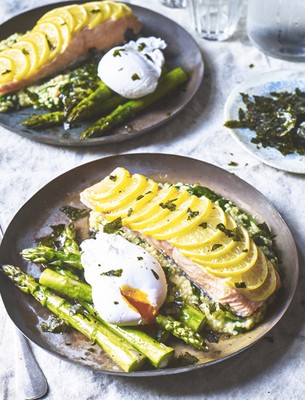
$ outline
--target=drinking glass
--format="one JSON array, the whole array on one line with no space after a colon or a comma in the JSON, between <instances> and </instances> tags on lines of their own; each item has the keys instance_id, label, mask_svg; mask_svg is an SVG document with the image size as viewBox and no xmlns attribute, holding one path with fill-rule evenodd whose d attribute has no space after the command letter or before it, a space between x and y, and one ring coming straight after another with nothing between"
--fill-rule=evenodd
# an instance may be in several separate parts
<instances>
[{"instance_id":1,"label":"drinking glass","mask_svg":"<svg viewBox=\"0 0 305 400\"><path fill-rule=\"evenodd\" d=\"M175 8L185 8L187 4L187 0L160 0L161 4L162 4L168 7Z\"/></svg>"},{"instance_id":2,"label":"drinking glass","mask_svg":"<svg viewBox=\"0 0 305 400\"><path fill-rule=\"evenodd\" d=\"M266 53L274 57L301 61L305 59L305 0L292 0L288 1L278 0L249 0L248 4L247 21L247 32L250 39L255 45Z\"/></svg>"},{"instance_id":3,"label":"drinking glass","mask_svg":"<svg viewBox=\"0 0 305 400\"><path fill-rule=\"evenodd\" d=\"M235 31L240 17L242 1L240 0L189 0L193 20L196 32L203 38L209 40L220 41L228 39Z\"/></svg>"}]
</instances>

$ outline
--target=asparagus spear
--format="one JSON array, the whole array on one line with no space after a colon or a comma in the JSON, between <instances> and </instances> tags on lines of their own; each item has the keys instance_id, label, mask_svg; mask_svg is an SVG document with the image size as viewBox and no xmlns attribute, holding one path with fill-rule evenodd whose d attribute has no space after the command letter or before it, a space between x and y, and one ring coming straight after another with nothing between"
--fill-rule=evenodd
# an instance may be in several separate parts
<instances>
[{"instance_id":1,"label":"asparagus spear","mask_svg":"<svg viewBox=\"0 0 305 400\"><path fill-rule=\"evenodd\" d=\"M176 337L182 340L186 343L194 346L195 348L207 351L208 347L205 342L203 338L189 327L184 325L180 322L175 320L170 316L166 316L159 314L156 318L156 322L162 327L166 330L170 332Z\"/></svg>"},{"instance_id":2,"label":"asparagus spear","mask_svg":"<svg viewBox=\"0 0 305 400\"><path fill-rule=\"evenodd\" d=\"M145 333L136 328L128 327L120 327L113 324L109 324L100 318L92 304L92 293L91 286L85 283L65 275L64 276L57 272L47 268L42 273L39 280L39 283L50 288L55 290L60 293L79 301L87 311L114 332L123 338L137 349L149 359L152 364L157 368L162 368L166 367L174 354L174 349L158 342Z\"/></svg>"},{"instance_id":3,"label":"asparagus spear","mask_svg":"<svg viewBox=\"0 0 305 400\"><path fill-rule=\"evenodd\" d=\"M115 94L105 83L101 81L97 89L87 97L86 97L75 106L68 115L67 120L69 122L79 121L90 118L100 112L100 108L109 98Z\"/></svg>"},{"instance_id":4,"label":"asparagus spear","mask_svg":"<svg viewBox=\"0 0 305 400\"><path fill-rule=\"evenodd\" d=\"M146 358L132 346L121 338L116 335L106 326L101 323L84 310L83 312L77 311L69 302L55 294L51 290L40 284L30 275L23 272L20 268L10 265L3 265L2 270L17 286L20 290L31 295L40 303L71 326L99 345L125 372L130 372L140 368Z\"/></svg>"},{"instance_id":5,"label":"asparagus spear","mask_svg":"<svg viewBox=\"0 0 305 400\"><path fill-rule=\"evenodd\" d=\"M24 126L25 126L29 128L36 129L47 128L57 126L63 124L65 121L65 116L63 111L54 111L56 112L52 112L44 114L35 115L27 119L20 124Z\"/></svg>"},{"instance_id":6,"label":"asparagus spear","mask_svg":"<svg viewBox=\"0 0 305 400\"><path fill-rule=\"evenodd\" d=\"M174 349L161 343L154 339L144 332L138 329L131 327L121 327L114 324L110 324L105 321L99 317L92 304L85 302L80 302L87 311L97 319L112 330L112 331L120 336L135 347L139 351L147 357L154 367L159 368L165 368L173 357L174 355Z\"/></svg>"},{"instance_id":7,"label":"asparagus spear","mask_svg":"<svg viewBox=\"0 0 305 400\"><path fill-rule=\"evenodd\" d=\"M199 332L204 326L206 322L206 318L205 314L195 308L191 306L186 304L181 309L181 315L179 318L180 322L194 330L195 332Z\"/></svg>"},{"instance_id":8,"label":"asparagus spear","mask_svg":"<svg viewBox=\"0 0 305 400\"><path fill-rule=\"evenodd\" d=\"M75 268L81 271L83 268L80 261L80 256L79 252L77 253L65 252L61 250L54 250L53 248L46 246L42 245L35 248L29 248L22 250L21 255L24 259L31 261L35 263L40 263L49 265L63 267L61 266L66 266Z\"/></svg>"},{"instance_id":9,"label":"asparagus spear","mask_svg":"<svg viewBox=\"0 0 305 400\"><path fill-rule=\"evenodd\" d=\"M101 136L109 131L113 127L125 121L136 113L141 111L162 98L172 90L187 80L187 74L180 68L176 68L161 77L158 87L153 93L138 99L130 100L119 106L111 113L107 116L100 119L92 125L87 128L81 135L81 139Z\"/></svg>"}]
</instances>

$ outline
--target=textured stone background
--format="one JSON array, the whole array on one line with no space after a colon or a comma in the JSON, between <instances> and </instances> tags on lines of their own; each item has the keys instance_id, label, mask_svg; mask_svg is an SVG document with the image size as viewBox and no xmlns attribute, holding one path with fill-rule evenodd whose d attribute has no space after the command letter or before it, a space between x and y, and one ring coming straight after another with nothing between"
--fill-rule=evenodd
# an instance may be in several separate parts
<instances>
[{"instance_id":1,"label":"textured stone background","mask_svg":"<svg viewBox=\"0 0 305 400\"><path fill-rule=\"evenodd\" d=\"M141 399L152 400L161 399L165 400L178 399L192 400L205 398L227 400L262 399L302 399L305 391L304 376L305 365L304 290L304 249L305 237L304 176L284 172L265 165L250 155L238 145L223 126L223 107L227 97L236 84L263 72L282 69L301 69L303 65L276 60L268 57L252 46L246 36L243 18L237 32L230 40L222 43L208 42L197 38L203 53L205 65L205 74L202 86L197 96L181 114L169 123L145 136L125 143L94 148L61 148L36 143L0 128L0 213L2 224L6 226L17 211L34 193L56 176L80 164L109 155L136 152L159 152L190 156L219 166L237 175L261 191L275 206L285 219L293 234L299 249L301 270L299 286L294 300L287 314L272 332L273 342L262 340L252 348L233 358L214 366L192 373L162 378L125 379L98 374L77 366L68 364L51 356L36 346L32 346L49 382L50 390L46 398L51 400L66 399L111 400L122 399L126 400ZM17 399L14 377L14 345L12 339L12 325L0 300L0 400ZM23 10L43 4L37 0L1 0L0 17L2 21ZM171 10L162 6L156 1L130 1L132 3L152 8L189 28L189 20L186 10ZM236 167L228 166L231 161L239 163ZM251 70L248 64L255 64Z\"/></svg>"}]
</instances>

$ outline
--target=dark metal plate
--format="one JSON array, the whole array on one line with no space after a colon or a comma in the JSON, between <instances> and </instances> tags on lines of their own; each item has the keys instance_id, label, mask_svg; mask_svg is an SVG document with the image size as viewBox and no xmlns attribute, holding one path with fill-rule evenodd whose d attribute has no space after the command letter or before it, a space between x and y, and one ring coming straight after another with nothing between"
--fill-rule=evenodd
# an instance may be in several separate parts
<instances>
[{"instance_id":1,"label":"dark metal plate","mask_svg":"<svg viewBox=\"0 0 305 400\"><path fill-rule=\"evenodd\" d=\"M38 267L28 264L18 255L23 248L34 246L35 237L40 236L48 225L65 221L63 215L59 210L60 206L68 204L80 205L78 198L79 192L101 179L118 166L124 166L132 172L139 172L160 181L197 183L208 187L225 197L230 199L259 221L265 221L276 235L276 244L279 257L282 261L284 276L283 289L263 322L252 331L211 345L211 349L207 354L192 349L188 346L173 344L178 351L188 351L199 357L199 363L195 366L157 370L148 370L131 373L130 376L152 376L178 373L208 366L232 356L251 346L265 335L281 318L287 309L294 294L298 278L298 259L296 247L292 236L285 222L269 201L258 191L235 175L210 164L189 158L163 154L127 154L100 159L75 168L58 177L49 183L33 196L19 211L13 219L4 236L0 251L0 262L18 265L36 276L40 275ZM92 344L79 334L59 335L41 332L38 324L50 314L29 295L20 292L7 278L0 275L0 291L7 311L14 323L28 338L47 351L65 360L77 363L108 374L127 375L118 370L108 358L97 349L94 353L87 351ZM65 345L68 340L70 346Z\"/></svg>"},{"instance_id":2,"label":"dark metal plate","mask_svg":"<svg viewBox=\"0 0 305 400\"><path fill-rule=\"evenodd\" d=\"M169 70L175 67L181 66L189 76L189 80L183 89L173 96L169 96L128 121L128 129L124 126L113 128L109 135L99 138L94 138L83 140L79 139L80 134L89 123L82 124L77 128L66 131L62 128L53 128L37 131L22 127L20 123L38 111L31 108L27 108L20 111L5 113L0 113L0 125L13 132L39 142L56 145L67 146L88 146L115 143L136 137L162 125L174 117L186 106L196 93L201 83L204 69L203 62L200 50L192 36L177 23L151 10L134 5L130 5L138 19L143 23L142 35L146 37L152 35L163 38L168 45L165 51L166 66ZM32 28L40 16L50 9L68 4L83 3L80 1L58 3L40 7L23 13L7 21L0 26L0 40L4 39L17 31L22 33Z\"/></svg>"}]
</instances>

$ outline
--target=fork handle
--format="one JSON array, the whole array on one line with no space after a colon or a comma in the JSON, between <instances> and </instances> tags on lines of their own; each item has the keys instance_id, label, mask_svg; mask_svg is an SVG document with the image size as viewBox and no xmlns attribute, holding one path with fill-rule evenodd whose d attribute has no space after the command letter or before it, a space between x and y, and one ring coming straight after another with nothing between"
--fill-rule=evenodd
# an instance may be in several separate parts
<instances>
[{"instance_id":1,"label":"fork handle","mask_svg":"<svg viewBox=\"0 0 305 400\"><path fill-rule=\"evenodd\" d=\"M17 328L13 327L14 331L15 339L16 363L16 377L17 391L21 398L27 400L38 399L45 395L48 390L48 385L46 379L33 354L27 339L24 336Z\"/></svg>"}]
</instances>

